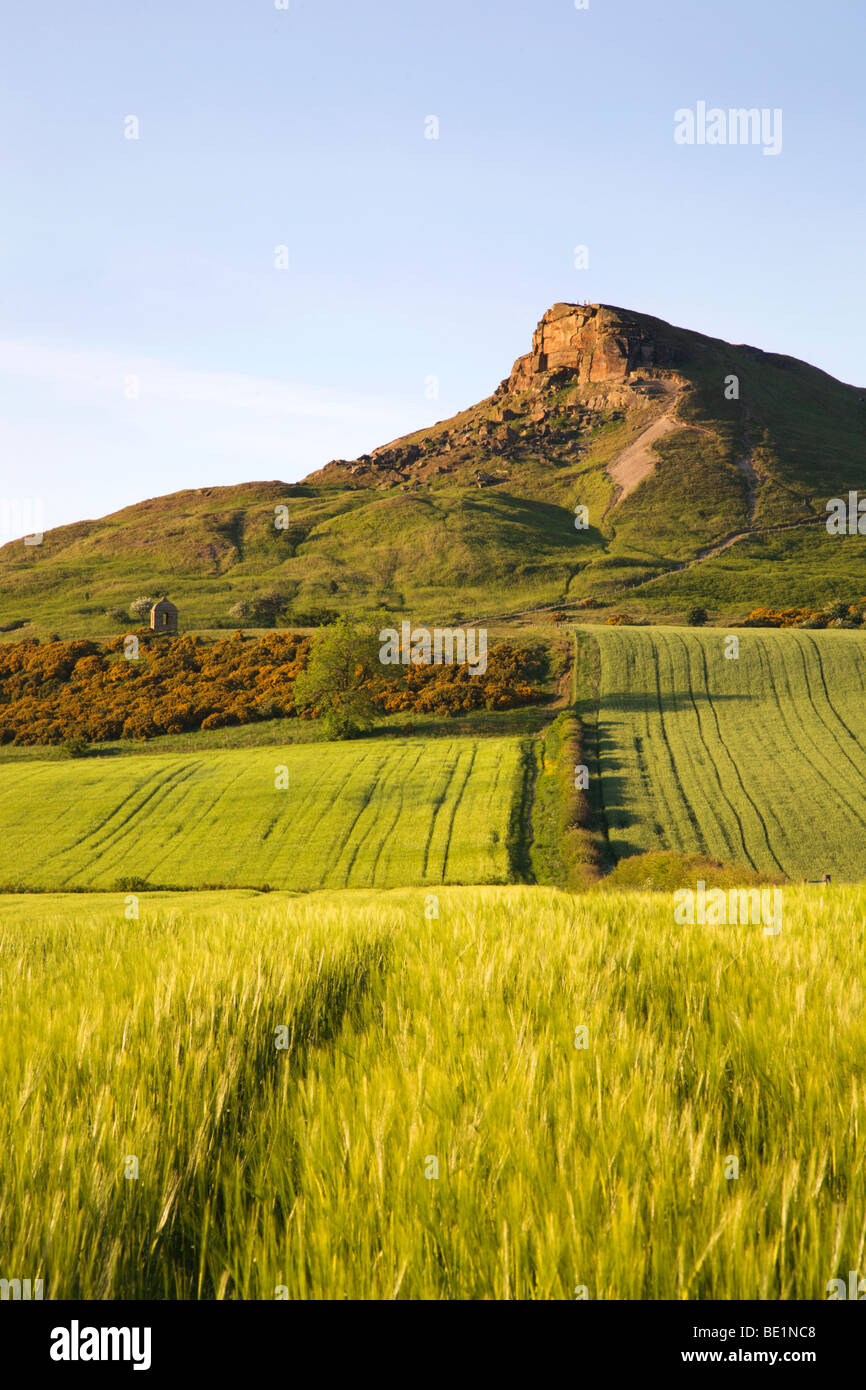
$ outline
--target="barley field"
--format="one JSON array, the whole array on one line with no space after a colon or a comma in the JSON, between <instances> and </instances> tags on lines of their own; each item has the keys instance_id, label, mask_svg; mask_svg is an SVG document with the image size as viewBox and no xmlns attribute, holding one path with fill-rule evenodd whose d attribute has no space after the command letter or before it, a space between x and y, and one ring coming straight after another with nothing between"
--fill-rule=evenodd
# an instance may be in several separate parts
<instances>
[{"instance_id":1,"label":"barley field","mask_svg":"<svg viewBox=\"0 0 866 1390\"><path fill-rule=\"evenodd\" d=\"M664 848L703 853L767 873L814 879L826 871L841 880L866 879L866 642L857 632L738 630L739 657L727 660L725 630L594 628L601 652L599 755L602 794L614 856Z\"/></svg>"},{"instance_id":2,"label":"barley field","mask_svg":"<svg viewBox=\"0 0 866 1390\"><path fill-rule=\"evenodd\" d=\"M669 895L595 892L572 897L550 888L523 887L439 888L435 905L424 890L319 892L303 899L280 894L142 894L138 920L126 920L123 896L19 896L3 900L0 969L4 1024L0 1038L0 1261L3 1271L45 1280L46 1297L189 1299L590 1299L824 1298L828 1279L862 1268L866 1241L866 888L785 889L785 927L773 938L757 927L676 927Z\"/></svg>"},{"instance_id":3,"label":"barley field","mask_svg":"<svg viewBox=\"0 0 866 1390\"><path fill-rule=\"evenodd\" d=\"M456 739L359 740L346 743L87 758L70 762L34 761L6 764L0 770L0 888L43 889L264 887L302 891L327 887L507 881L511 878L507 843L512 809L523 785L519 738Z\"/></svg>"}]
</instances>

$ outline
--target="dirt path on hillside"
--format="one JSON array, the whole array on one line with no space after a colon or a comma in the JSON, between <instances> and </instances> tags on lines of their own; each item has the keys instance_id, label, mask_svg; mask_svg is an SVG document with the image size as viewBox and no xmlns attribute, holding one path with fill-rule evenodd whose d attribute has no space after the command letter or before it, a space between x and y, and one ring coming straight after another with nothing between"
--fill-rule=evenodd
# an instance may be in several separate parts
<instances>
[{"instance_id":1,"label":"dirt path on hillside","mask_svg":"<svg viewBox=\"0 0 866 1390\"><path fill-rule=\"evenodd\" d=\"M659 418L644 430L623 452L614 464L608 466L607 471L609 476L619 489L614 505L625 499L654 469L657 459L651 448L655 442L680 426L672 411Z\"/></svg>"},{"instance_id":2,"label":"dirt path on hillside","mask_svg":"<svg viewBox=\"0 0 866 1390\"><path fill-rule=\"evenodd\" d=\"M761 527L745 529L734 533L699 550L692 559L677 564L664 571L665 575L680 571L720 554L742 540L759 535L771 534L801 528L806 526L826 523L826 516L819 515L790 522Z\"/></svg>"},{"instance_id":3,"label":"dirt path on hillside","mask_svg":"<svg viewBox=\"0 0 866 1390\"><path fill-rule=\"evenodd\" d=\"M652 383L669 397L669 403L663 413L643 429L613 464L607 465L605 471L620 489L618 496L607 505L605 515L631 492L652 472L658 459L652 451L654 443L675 429L690 430L718 438L712 429L680 420L675 413L686 388L684 383L660 380ZM745 438L746 453L733 460L745 477L748 493L747 501L748 525L715 540L699 550L689 559L667 566L656 578L662 579L716 557L740 542L753 537L826 524L824 515L802 517L790 522L759 526L752 525L761 478L753 462L753 443L747 430ZM532 617L570 608L565 596L557 602L475 618L466 624L474 627L480 623ZM653 584L653 578L634 586L635 591ZM580 615L571 611L568 619L573 622Z\"/></svg>"},{"instance_id":4,"label":"dirt path on hillside","mask_svg":"<svg viewBox=\"0 0 866 1390\"><path fill-rule=\"evenodd\" d=\"M732 533L699 550L691 559L669 566L656 577L660 579L700 564L722 553L740 541L756 536L777 533L826 523L826 517L820 515L763 527L749 528ZM567 599L563 599L556 603L541 605L527 609L489 615L469 621L465 625L470 627L482 622L501 621L561 610L568 610L569 606ZM580 621L579 613L572 612L566 617L569 622ZM655 580L650 579L635 587L635 596L641 598L636 591L644 585L650 586Z\"/></svg>"},{"instance_id":5,"label":"dirt path on hillside","mask_svg":"<svg viewBox=\"0 0 866 1390\"><path fill-rule=\"evenodd\" d=\"M746 480L747 486L747 498L748 520L750 528L755 515L758 492L761 480L753 462L753 448L750 435L747 430L745 440L748 451L747 455L737 458L736 463Z\"/></svg>"},{"instance_id":6,"label":"dirt path on hillside","mask_svg":"<svg viewBox=\"0 0 866 1390\"><path fill-rule=\"evenodd\" d=\"M684 389L681 385L659 380L659 384L667 396L672 398L665 412L644 429L623 451L614 463L608 465L606 471L619 490L618 494L611 505L615 506L636 489L640 482L652 472L658 459L653 450L653 445L671 431L680 428L690 428L676 418L676 410Z\"/></svg>"}]
</instances>

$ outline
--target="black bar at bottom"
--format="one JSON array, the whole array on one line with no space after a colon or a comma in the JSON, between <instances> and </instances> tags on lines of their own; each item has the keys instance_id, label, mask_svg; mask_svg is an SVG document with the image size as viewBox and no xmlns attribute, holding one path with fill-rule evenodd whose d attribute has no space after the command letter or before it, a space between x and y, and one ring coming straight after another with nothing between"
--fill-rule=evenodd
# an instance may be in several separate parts
<instances>
[{"instance_id":1,"label":"black bar at bottom","mask_svg":"<svg viewBox=\"0 0 866 1390\"><path fill-rule=\"evenodd\" d=\"M515 1379L520 1372L510 1357L537 1357L536 1374L543 1379L564 1351L575 1373L593 1367L610 1373L677 1374L690 1378L714 1367L727 1371L759 1366L776 1371L810 1370L825 1380L859 1360L864 1338L864 1311L844 1300L829 1302L774 1303L760 1302L651 1303L578 1301L566 1304L348 1303L233 1302L211 1303L0 1301L3 1362L56 1379L133 1376L133 1383L147 1375L161 1382L166 1375L213 1374L222 1383L235 1374L263 1374L280 1365L292 1379L301 1371L297 1358L303 1356L306 1380L311 1356L332 1379L342 1362L354 1376L365 1372L404 1376L410 1371L400 1337L412 1337L411 1358L426 1377L436 1372L437 1362L445 1375L491 1372L491 1362L506 1356Z\"/></svg>"}]
</instances>

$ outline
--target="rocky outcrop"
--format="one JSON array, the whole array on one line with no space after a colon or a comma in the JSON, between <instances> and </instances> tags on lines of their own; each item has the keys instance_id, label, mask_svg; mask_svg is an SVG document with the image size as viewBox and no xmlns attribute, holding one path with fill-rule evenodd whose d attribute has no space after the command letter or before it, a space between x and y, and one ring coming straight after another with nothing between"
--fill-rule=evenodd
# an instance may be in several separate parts
<instances>
[{"instance_id":1,"label":"rocky outcrop","mask_svg":"<svg viewBox=\"0 0 866 1390\"><path fill-rule=\"evenodd\" d=\"M394 440L352 461L336 460L306 480L358 487L389 488L424 484L451 472L468 485L490 486L506 479L482 467L483 482L478 482L478 463L505 464L522 459L543 459L547 466L565 465L583 457L589 447L585 438L597 423L616 423L637 406L643 413L656 395L664 405L679 358L682 333L662 321L609 306L558 303L546 312L534 331L531 352L517 360L511 374L490 397L451 420L439 421L425 435Z\"/></svg>"},{"instance_id":2,"label":"rocky outcrop","mask_svg":"<svg viewBox=\"0 0 866 1390\"><path fill-rule=\"evenodd\" d=\"M515 393L533 389L551 375L561 373L575 376L579 383L623 383L635 371L652 367L673 368L679 363L677 349L660 334L655 334L642 319L610 306L558 303L546 312L534 332L531 352L517 359L510 375L499 388L497 394Z\"/></svg>"}]
</instances>

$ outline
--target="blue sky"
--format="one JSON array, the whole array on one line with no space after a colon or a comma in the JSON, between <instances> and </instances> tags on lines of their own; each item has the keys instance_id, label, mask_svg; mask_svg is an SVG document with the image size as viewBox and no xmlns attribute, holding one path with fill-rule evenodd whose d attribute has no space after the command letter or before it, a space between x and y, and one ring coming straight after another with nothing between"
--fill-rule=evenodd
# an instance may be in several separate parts
<instances>
[{"instance_id":1,"label":"blue sky","mask_svg":"<svg viewBox=\"0 0 866 1390\"><path fill-rule=\"evenodd\" d=\"M582 11L570 0L287 0L147 0L147 4L39 2L6 13L0 96L0 497L39 499L47 528L186 487L300 476L335 457L352 457L488 395L527 348L538 317L557 300L601 301L648 312L701 331L801 357L845 380L866 386L864 192L866 6L862 0L727 0L594 0ZM676 110L707 106L782 109L783 144L778 157L752 145L680 146L673 139ZM588 247L588 269L574 267L577 245ZM130 115L139 120L138 140L124 138ZM424 138L429 116L439 119L438 139ZM287 247L287 270L274 266L279 246Z\"/></svg>"}]
</instances>

